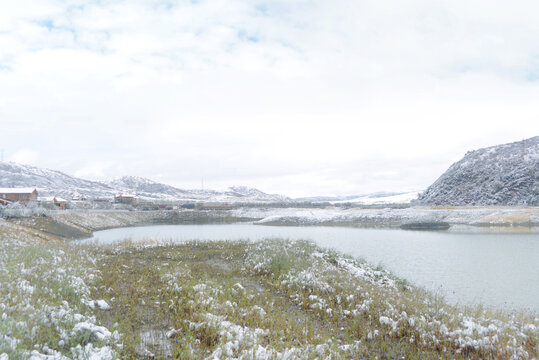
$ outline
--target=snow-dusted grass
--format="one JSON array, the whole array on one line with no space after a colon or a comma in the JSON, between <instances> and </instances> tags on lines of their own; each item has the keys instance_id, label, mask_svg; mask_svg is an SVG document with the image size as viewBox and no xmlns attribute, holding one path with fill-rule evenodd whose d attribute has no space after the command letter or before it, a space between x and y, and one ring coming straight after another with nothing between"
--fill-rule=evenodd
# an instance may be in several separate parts
<instances>
[{"instance_id":1,"label":"snow-dusted grass","mask_svg":"<svg viewBox=\"0 0 539 360\"><path fill-rule=\"evenodd\" d=\"M321 249L310 243L279 240L256 242L194 242L180 245L134 244L105 248L97 266L102 273L95 297L104 298L111 306L110 311L101 312L100 320L105 323L116 323L123 335L123 347L118 350L121 358L138 358L151 354L158 358L175 357L185 359L257 359L380 358L506 358L529 359L537 356L537 330L539 319L523 314L492 313L487 310L455 308L393 276L384 270L330 250Z\"/></svg>"},{"instance_id":2,"label":"snow-dusted grass","mask_svg":"<svg viewBox=\"0 0 539 360\"><path fill-rule=\"evenodd\" d=\"M429 352L433 357L498 358L533 358L537 356L537 328L539 319L521 314L511 314L493 313L481 308L471 309L462 309L449 306L442 301L393 277L382 269L373 268L358 260L330 251L322 251L309 243L257 243L259 251L251 251L249 256L252 272L265 276L273 283L274 287L288 296L297 304L317 314L321 318L344 329L343 343L352 346L351 340L360 342L364 356L375 354L382 356L428 357ZM276 271L272 254L279 254L277 258L294 259L294 264L308 264L308 266L294 266L286 271Z\"/></svg>"},{"instance_id":3,"label":"snow-dusted grass","mask_svg":"<svg viewBox=\"0 0 539 360\"><path fill-rule=\"evenodd\" d=\"M100 275L93 265L95 260L88 250L53 243L45 244L27 244L23 242L11 240L4 235L0 242L0 355L2 359L113 359L117 356L111 346L119 340L119 334L102 326L96 321L95 306L91 293L91 284Z\"/></svg>"},{"instance_id":4,"label":"snow-dusted grass","mask_svg":"<svg viewBox=\"0 0 539 360\"><path fill-rule=\"evenodd\" d=\"M526 314L493 313L483 309L467 309L453 307L379 268L373 267L359 260L301 241L269 240L258 242L191 242L183 244L135 243L128 241L113 246L93 247L55 242L31 243L7 238L4 233L0 245L0 359L140 359L145 358L220 359L296 359L449 358L475 359L492 358L532 359L537 357L538 319Z\"/></svg>"}]
</instances>

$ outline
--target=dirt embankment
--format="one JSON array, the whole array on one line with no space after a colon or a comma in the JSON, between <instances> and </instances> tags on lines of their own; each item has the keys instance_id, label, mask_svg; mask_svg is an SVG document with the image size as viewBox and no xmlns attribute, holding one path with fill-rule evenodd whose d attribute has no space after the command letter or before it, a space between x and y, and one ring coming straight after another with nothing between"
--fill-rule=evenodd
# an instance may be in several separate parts
<instances>
[{"instance_id":1,"label":"dirt embankment","mask_svg":"<svg viewBox=\"0 0 539 360\"><path fill-rule=\"evenodd\" d=\"M13 237L21 241L34 241L38 239L50 241L82 239L91 237L94 231L123 227L142 226L158 224L167 224L171 225L182 224L202 224L229 223L254 220L250 218L233 216L226 211L105 211L72 211L61 213L56 213L44 216L19 217L2 220L0 218L0 235Z\"/></svg>"}]
</instances>

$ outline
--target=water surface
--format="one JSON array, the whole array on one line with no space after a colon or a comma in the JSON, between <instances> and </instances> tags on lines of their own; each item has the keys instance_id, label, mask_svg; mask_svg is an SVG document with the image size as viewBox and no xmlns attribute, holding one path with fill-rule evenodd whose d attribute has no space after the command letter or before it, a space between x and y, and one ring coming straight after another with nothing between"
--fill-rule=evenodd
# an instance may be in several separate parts
<instances>
[{"instance_id":1,"label":"water surface","mask_svg":"<svg viewBox=\"0 0 539 360\"><path fill-rule=\"evenodd\" d=\"M398 276L406 279L415 284L444 295L450 303L473 304L483 304L508 310L525 309L539 312L539 233L518 233L475 231L471 232L465 231L412 231L389 229L372 229L337 227L308 227L260 226L249 224L227 224L223 225L168 225L114 229L96 232L91 240L103 244L112 244L129 238L134 241L153 240L179 242L196 239L201 240L237 240L241 239L254 241L272 238L298 239L311 240L324 247L332 248L353 256L363 258L372 264L380 264Z\"/></svg>"}]
</instances>

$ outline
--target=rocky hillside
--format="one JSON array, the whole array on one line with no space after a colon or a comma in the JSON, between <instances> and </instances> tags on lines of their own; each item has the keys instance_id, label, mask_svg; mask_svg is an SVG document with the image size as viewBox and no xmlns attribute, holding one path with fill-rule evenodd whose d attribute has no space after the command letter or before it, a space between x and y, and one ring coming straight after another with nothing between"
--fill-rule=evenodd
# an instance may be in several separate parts
<instances>
[{"instance_id":1,"label":"rocky hillside","mask_svg":"<svg viewBox=\"0 0 539 360\"><path fill-rule=\"evenodd\" d=\"M0 162L0 187L36 187L40 196L45 195L58 196L70 199L83 197L88 198L110 198L119 193L128 193L136 195L139 199L153 200L208 202L234 202L239 203L274 202L286 202L291 200L285 196L268 194L256 189L242 186L232 187L224 191L209 190L189 190L181 189L140 177L126 176L105 182L95 182L74 177L59 171L46 169L9 162Z\"/></svg>"},{"instance_id":2,"label":"rocky hillside","mask_svg":"<svg viewBox=\"0 0 539 360\"><path fill-rule=\"evenodd\" d=\"M423 193L419 196L418 203L432 205L518 205L539 206L539 135L532 138L517 142L485 148L469 152L459 161L455 163Z\"/></svg>"}]
</instances>

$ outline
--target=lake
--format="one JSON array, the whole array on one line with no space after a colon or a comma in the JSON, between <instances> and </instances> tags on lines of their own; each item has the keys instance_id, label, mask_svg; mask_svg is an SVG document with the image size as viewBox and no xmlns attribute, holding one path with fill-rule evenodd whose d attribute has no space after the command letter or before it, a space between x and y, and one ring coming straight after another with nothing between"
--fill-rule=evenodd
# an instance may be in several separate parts
<instances>
[{"instance_id":1,"label":"lake","mask_svg":"<svg viewBox=\"0 0 539 360\"><path fill-rule=\"evenodd\" d=\"M482 304L507 310L528 310L539 312L539 233L490 232L485 230L437 231L411 231L396 229L375 229L336 227L259 226L248 223L219 225L170 225L124 228L94 232L94 237L83 242L96 242L100 244L112 244L129 238L134 241L153 240L180 242L197 239L210 241L223 240L249 240L254 241L272 238L283 238L293 240L310 240L321 246L331 248L356 257L360 257L375 265L380 264L398 276L436 293L443 294L450 303L467 305Z\"/></svg>"}]
</instances>

